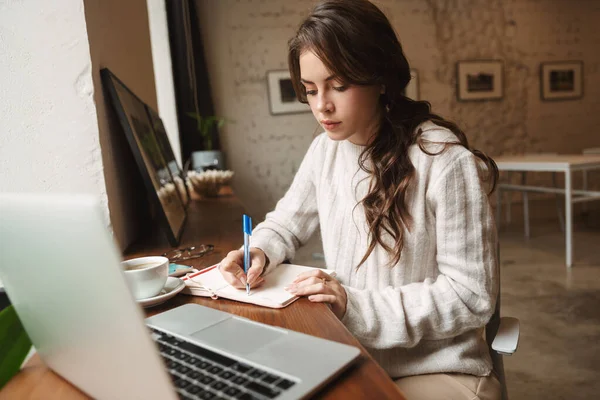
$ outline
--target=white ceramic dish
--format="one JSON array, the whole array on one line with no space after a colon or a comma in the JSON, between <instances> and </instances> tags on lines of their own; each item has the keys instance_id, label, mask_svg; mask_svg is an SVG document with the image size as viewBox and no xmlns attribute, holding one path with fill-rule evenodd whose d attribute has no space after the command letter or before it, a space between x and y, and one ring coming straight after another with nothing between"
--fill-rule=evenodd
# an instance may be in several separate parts
<instances>
[{"instance_id":1,"label":"white ceramic dish","mask_svg":"<svg viewBox=\"0 0 600 400\"><path fill-rule=\"evenodd\" d=\"M166 282L163 288L158 295L149 298L137 300L138 304L145 308L152 307L163 303L172 298L182 290L184 289L185 285L184 281L178 278L174 277L168 277Z\"/></svg>"},{"instance_id":2,"label":"white ceramic dish","mask_svg":"<svg viewBox=\"0 0 600 400\"><path fill-rule=\"evenodd\" d=\"M135 299L139 300L156 296L160 294L161 289L165 286L168 274L169 262L168 258L160 256L147 256L145 257L139 257L124 261L121 263L127 283Z\"/></svg>"}]
</instances>

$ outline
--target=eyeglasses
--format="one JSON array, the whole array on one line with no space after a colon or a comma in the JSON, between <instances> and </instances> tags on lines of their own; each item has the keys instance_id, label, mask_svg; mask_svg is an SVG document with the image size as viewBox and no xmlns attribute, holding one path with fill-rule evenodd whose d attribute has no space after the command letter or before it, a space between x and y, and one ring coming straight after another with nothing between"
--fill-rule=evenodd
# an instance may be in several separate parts
<instances>
[{"instance_id":1,"label":"eyeglasses","mask_svg":"<svg viewBox=\"0 0 600 400\"><path fill-rule=\"evenodd\" d=\"M197 258L203 257L204 255L208 254L214 250L214 245L210 244L206 245L202 244L198 246L193 246L169 251L162 254L162 256L167 257L170 262L182 261Z\"/></svg>"}]
</instances>

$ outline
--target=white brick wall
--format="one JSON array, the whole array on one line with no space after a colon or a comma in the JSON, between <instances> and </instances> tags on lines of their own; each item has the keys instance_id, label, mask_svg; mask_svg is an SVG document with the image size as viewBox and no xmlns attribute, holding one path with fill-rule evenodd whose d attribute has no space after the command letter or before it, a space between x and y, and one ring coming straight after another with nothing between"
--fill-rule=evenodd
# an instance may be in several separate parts
<instances>
[{"instance_id":1,"label":"white brick wall","mask_svg":"<svg viewBox=\"0 0 600 400\"><path fill-rule=\"evenodd\" d=\"M580 152L583 148L600 146L600 28L600 1L592 0L382 0L376 2L390 18L413 68L419 69L421 98L431 101L434 111L460 124L474 146L493 155L522 152ZM311 114L273 116L269 114L266 80L267 70L286 68L287 42L314 2L306 1L268 0L197 0L213 94L217 113L237 121L222 129L223 141L229 167L236 172L234 188L251 214L262 217L285 192L318 126ZM455 92L455 63L466 59L503 59L505 64L505 94L502 101L458 103ZM584 98L575 101L544 102L540 100L539 69L541 61L582 60L584 64Z\"/></svg>"}]
</instances>

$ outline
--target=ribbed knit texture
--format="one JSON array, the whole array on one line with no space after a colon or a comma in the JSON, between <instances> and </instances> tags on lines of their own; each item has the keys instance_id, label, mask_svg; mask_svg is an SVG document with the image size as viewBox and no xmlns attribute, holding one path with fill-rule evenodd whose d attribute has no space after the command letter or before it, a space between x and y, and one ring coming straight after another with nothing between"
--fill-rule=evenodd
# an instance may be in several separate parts
<instances>
[{"instance_id":1,"label":"ribbed knit texture","mask_svg":"<svg viewBox=\"0 0 600 400\"><path fill-rule=\"evenodd\" d=\"M449 146L441 155L429 156L415 145L410 148L409 156L416 170L415 179L407 194L406 201L413 223L411 230L405 232L405 243L399 263L389 267L390 256L378 245L365 263L357 271L356 267L367 250L367 226L363 206L357 204L367 193L370 177L358 167L358 157L365 148L346 141L334 142L323 133L313 141L288 191L275 208L253 232L252 246L263 249L273 265L293 259L296 250L309 239L316 229L320 228L327 268L334 269L348 296L346 314L341 321L393 378L427 373L456 372L482 376L490 373L492 366L487 346L482 336L482 329L493 313L497 294L496 230L485 187L481 180L482 168L476 157L462 146ZM457 142L456 137L449 130L427 122L422 124L423 138L433 142ZM428 144L428 151L438 151L442 145ZM394 244L388 235L385 243Z\"/></svg>"}]
</instances>

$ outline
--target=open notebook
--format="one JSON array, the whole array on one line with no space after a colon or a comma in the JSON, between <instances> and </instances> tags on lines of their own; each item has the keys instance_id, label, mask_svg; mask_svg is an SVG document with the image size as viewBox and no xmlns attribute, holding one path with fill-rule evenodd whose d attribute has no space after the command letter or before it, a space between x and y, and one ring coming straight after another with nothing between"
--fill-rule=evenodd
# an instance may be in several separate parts
<instances>
[{"instance_id":1,"label":"open notebook","mask_svg":"<svg viewBox=\"0 0 600 400\"><path fill-rule=\"evenodd\" d=\"M229 285L222 276L221 272L217 269L217 265L212 266L194 273L190 273L182 278L187 287L181 292L187 294L210 297L214 299L221 297L242 302L249 303L272 308L283 308L299 298L283 289L293 282L298 275L303 272L316 269L312 267L290 264L281 264L270 269L264 277L265 281L260 287L251 289L250 295L247 295L245 290L239 290ZM322 270L331 276L335 276L334 270Z\"/></svg>"}]
</instances>

